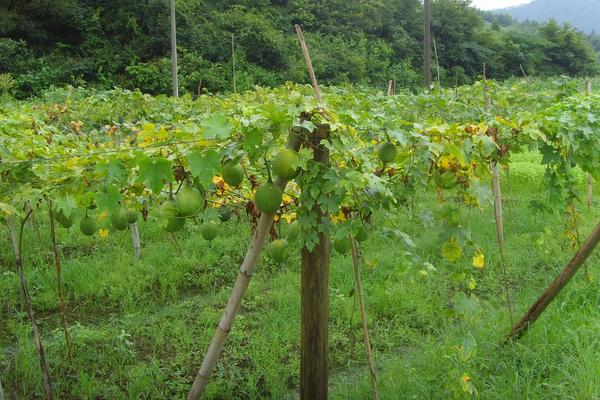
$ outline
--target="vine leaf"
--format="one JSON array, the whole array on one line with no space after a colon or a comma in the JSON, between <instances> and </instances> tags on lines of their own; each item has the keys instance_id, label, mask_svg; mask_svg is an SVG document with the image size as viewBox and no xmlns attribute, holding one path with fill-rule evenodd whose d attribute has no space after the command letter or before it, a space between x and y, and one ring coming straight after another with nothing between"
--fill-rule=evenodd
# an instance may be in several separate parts
<instances>
[{"instance_id":1,"label":"vine leaf","mask_svg":"<svg viewBox=\"0 0 600 400\"><path fill-rule=\"evenodd\" d=\"M205 129L203 132L203 139L224 139L230 136L232 131L232 127L226 115L222 113L216 113L210 118L205 122Z\"/></svg>"},{"instance_id":2,"label":"vine leaf","mask_svg":"<svg viewBox=\"0 0 600 400\"><path fill-rule=\"evenodd\" d=\"M172 170L172 161L162 158L157 158L153 159L147 156L143 156L138 159L139 173L138 180L151 189L154 194L159 194L161 191L165 183L173 182L174 178Z\"/></svg>"},{"instance_id":3,"label":"vine leaf","mask_svg":"<svg viewBox=\"0 0 600 400\"><path fill-rule=\"evenodd\" d=\"M107 209L111 211L117 209L119 206L119 202L122 198L119 190L115 185L108 185L104 191L96 193L95 198L97 206L100 210Z\"/></svg>"},{"instance_id":4,"label":"vine leaf","mask_svg":"<svg viewBox=\"0 0 600 400\"><path fill-rule=\"evenodd\" d=\"M212 182L212 177L218 170L220 166L219 154L214 150L211 149L203 153L197 151L188 155L188 159L190 167L190 171L195 178L197 178L204 187L208 187Z\"/></svg>"}]
</instances>

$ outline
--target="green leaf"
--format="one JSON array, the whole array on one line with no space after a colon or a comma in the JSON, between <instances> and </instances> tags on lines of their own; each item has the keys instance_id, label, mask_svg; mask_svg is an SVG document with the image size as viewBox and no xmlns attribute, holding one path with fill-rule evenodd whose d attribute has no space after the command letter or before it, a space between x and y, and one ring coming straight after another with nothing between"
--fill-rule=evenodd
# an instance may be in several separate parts
<instances>
[{"instance_id":1,"label":"green leaf","mask_svg":"<svg viewBox=\"0 0 600 400\"><path fill-rule=\"evenodd\" d=\"M174 182L174 178L172 168L172 161L162 158L151 158L143 155L138 161L139 171L139 175L138 180L144 184L153 191L154 194L159 194L166 183Z\"/></svg>"},{"instance_id":2,"label":"green leaf","mask_svg":"<svg viewBox=\"0 0 600 400\"><path fill-rule=\"evenodd\" d=\"M223 113L215 113L212 117L207 120L204 125L205 129L203 132L203 138L208 140L215 139L222 139L226 138L230 136L232 131L232 127L227 116Z\"/></svg>"},{"instance_id":3,"label":"green leaf","mask_svg":"<svg viewBox=\"0 0 600 400\"><path fill-rule=\"evenodd\" d=\"M117 209L119 206L119 202L122 197L118 187L113 185L109 185L101 192L96 193L95 198L97 206L100 210L107 209L110 211Z\"/></svg>"},{"instance_id":4,"label":"green leaf","mask_svg":"<svg viewBox=\"0 0 600 400\"><path fill-rule=\"evenodd\" d=\"M454 308L457 313L462 315L466 317L472 317L479 313L480 309L481 309L478 298L472 293L469 297L463 292L457 292L453 299L454 304Z\"/></svg>"},{"instance_id":5,"label":"green leaf","mask_svg":"<svg viewBox=\"0 0 600 400\"><path fill-rule=\"evenodd\" d=\"M212 179L219 169L220 165L219 155L216 151L211 149L203 153L197 151L188 155L188 160L190 167L190 171L195 178L197 178L204 187L208 187L212 183Z\"/></svg>"}]
</instances>

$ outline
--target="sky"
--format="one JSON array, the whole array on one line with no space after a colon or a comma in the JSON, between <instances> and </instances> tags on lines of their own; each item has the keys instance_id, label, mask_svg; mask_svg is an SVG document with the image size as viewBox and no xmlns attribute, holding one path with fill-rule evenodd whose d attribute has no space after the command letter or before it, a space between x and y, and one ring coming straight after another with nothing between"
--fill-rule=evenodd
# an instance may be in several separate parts
<instances>
[{"instance_id":1,"label":"sky","mask_svg":"<svg viewBox=\"0 0 600 400\"><path fill-rule=\"evenodd\" d=\"M472 4L476 7L481 9L486 10L501 8L527 3L531 2L533 0L472 0Z\"/></svg>"}]
</instances>

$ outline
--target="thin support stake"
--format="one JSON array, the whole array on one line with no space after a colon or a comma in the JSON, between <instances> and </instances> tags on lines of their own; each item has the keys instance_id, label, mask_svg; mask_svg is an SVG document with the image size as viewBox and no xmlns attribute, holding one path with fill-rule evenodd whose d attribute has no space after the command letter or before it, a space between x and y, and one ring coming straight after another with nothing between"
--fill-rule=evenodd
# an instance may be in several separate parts
<instances>
[{"instance_id":1,"label":"thin support stake","mask_svg":"<svg viewBox=\"0 0 600 400\"><path fill-rule=\"evenodd\" d=\"M22 221L18 235L13 222L9 220L8 227L15 256L15 260L26 305L27 313L31 323L35 346L38 352L40 365L43 376L43 384L45 395L47 400L54 400L54 396L52 387L52 383L47 364L44 347L41 339L32 305L27 283L24 272L22 253L22 246L24 226L33 211L30 209L26 216Z\"/></svg>"},{"instance_id":2,"label":"thin support stake","mask_svg":"<svg viewBox=\"0 0 600 400\"><path fill-rule=\"evenodd\" d=\"M370 341L370 337L368 327L368 322L364 297L364 292L360 272L361 260L359 251L355 240L351 237L351 243L352 257L354 270L356 289L358 296L360 310L363 329L363 337L369 368L371 383L371 396L372 400L378 400L377 382L377 378Z\"/></svg>"},{"instance_id":3,"label":"thin support stake","mask_svg":"<svg viewBox=\"0 0 600 400\"><path fill-rule=\"evenodd\" d=\"M600 242L600 222L592 232L580 249L570 261L565 268L548 287L530 308L518 323L512 327L511 332L506 336L505 341L520 338L536 320L566 285L578 270L586 261Z\"/></svg>"},{"instance_id":4,"label":"thin support stake","mask_svg":"<svg viewBox=\"0 0 600 400\"><path fill-rule=\"evenodd\" d=\"M231 39L232 59L232 64L233 84L233 91L235 95L237 93L236 78L236 61L235 48L235 44L234 33L231 34Z\"/></svg>"},{"instance_id":5,"label":"thin support stake","mask_svg":"<svg viewBox=\"0 0 600 400\"><path fill-rule=\"evenodd\" d=\"M179 97L178 84L178 74L177 59L176 36L176 13L175 0L170 0L170 17L171 39L171 53L172 75L172 93L174 97Z\"/></svg>"},{"instance_id":6,"label":"thin support stake","mask_svg":"<svg viewBox=\"0 0 600 400\"><path fill-rule=\"evenodd\" d=\"M140 242L139 231L137 223L134 223L130 225L131 236L132 238L132 242L134 249L136 258L139 259L141 258L141 246Z\"/></svg>"},{"instance_id":7,"label":"thin support stake","mask_svg":"<svg viewBox=\"0 0 600 400\"><path fill-rule=\"evenodd\" d=\"M51 237L55 262L55 269L57 281L57 291L59 298L59 311L61 318L61 323L63 328L65 340L67 348L67 356L70 361L73 357L72 350L72 344L69 332L66 316L66 310L64 292L62 281L62 265L60 253L58 246L56 235L54 212L53 206L51 200L48 199L50 230Z\"/></svg>"}]
</instances>

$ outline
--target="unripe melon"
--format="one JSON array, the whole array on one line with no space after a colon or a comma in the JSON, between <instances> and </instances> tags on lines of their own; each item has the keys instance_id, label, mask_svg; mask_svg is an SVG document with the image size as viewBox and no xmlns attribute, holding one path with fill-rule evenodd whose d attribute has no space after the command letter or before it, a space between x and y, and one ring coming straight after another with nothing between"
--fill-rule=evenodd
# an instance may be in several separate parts
<instances>
[{"instance_id":1,"label":"unripe melon","mask_svg":"<svg viewBox=\"0 0 600 400\"><path fill-rule=\"evenodd\" d=\"M133 209L130 209L126 211L126 219L129 224L133 224L137 222L138 217L138 213L137 211Z\"/></svg>"},{"instance_id":2,"label":"unripe melon","mask_svg":"<svg viewBox=\"0 0 600 400\"><path fill-rule=\"evenodd\" d=\"M80 231L86 236L93 236L97 229L96 221L92 218L86 215L81 219L80 224Z\"/></svg>"},{"instance_id":3,"label":"unripe melon","mask_svg":"<svg viewBox=\"0 0 600 400\"><path fill-rule=\"evenodd\" d=\"M273 166L273 170L275 174L283 180L289 181L295 178L299 174L300 170L299 168L294 168L294 165L298 164L299 156L296 151L289 149L284 149L278 153L274 161Z\"/></svg>"},{"instance_id":4,"label":"unripe melon","mask_svg":"<svg viewBox=\"0 0 600 400\"><path fill-rule=\"evenodd\" d=\"M363 242L367 240L368 236L368 234L366 228L363 226L361 226L358 230L355 236L354 235L355 240L359 242Z\"/></svg>"},{"instance_id":5,"label":"unripe melon","mask_svg":"<svg viewBox=\"0 0 600 400\"><path fill-rule=\"evenodd\" d=\"M293 241L295 241L298 237L300 233L300 225L298 221L294 221L289 225L287 235L288 240Z\"/></svg>"},{"instance_id":6,"label":"unripe melon","mask_svg":"<svg viewBox=\"0 0 600 400\"><path fill-rule=\"evenodd\" d=\"M61 226L67 229L71 227L74 223L75 219L75 213L73 212L68 216L66 216L63 210L59 210L59 211L55 210L55 218Z\"/></svg>"},{"instance_id":7,"label":"unripe melon","mask_svg":"<svg viewBox=\"0 0 600 400\"><path fill-rule=\"evenodd\" d=\"M179 190L175 198L175 204L178 212L180 216L185 217L190 217L196 215L203 207L205 202L202 193L199 189L189 186L185 186Z\"/></svg>"},{"instance_id":8,"label":"unripe melon","mask_svg":"<svg viewBox=\"0 0 600 400\"><path fill-rule=\"evenodd\" d=\"M244 177L244 171L242 167L238 164L234 162L230 161L223 166L222 173L223 180L229 185L235 187L239 186L242 182Z\"/></svg>"},{"instance_id":9,"label":"unripe melon","mask_svg":"<svg viewBox=\"0 0 600 400\"><path fill-rule=\"evenodd\" d=\"M205 240L211 241L216 238L219 232L219 227L217 223L211 220L209 221L205 221L200 227L200 232L202 236Z\"/></svg>"},{"instance_id":10,"label":"unripe melon","mask_svg":"<svg viewBox=\"0 0 600 400\"><path fill-rule=\"evenodd\" d=\"M179 215L177 206L174 201L168 199L161 207L160 211L160 215L163 219L162 226L164 230L170 233L174 233L182 229L186 222L186 218Z\"/></svg>"},{"instance_id":11,"label":"unripe melon","mask_svg":"<svg viewBox=\"0 0 600 400\"><path fill-rule=\"evenodd\" d=\"M232 209L226 206L222 206L217 209L217 210L219 214L219 219L220 217L221 222L226 222L230 220L232 216Z\"/></svg>"},{"instance_id":12,"label":"unripe melon","mask_svg":"<svg viewBox=\"0 0 600 400\"><path fill-rule=\"evenodd\" d=\"M334 241L334 248L338 253L342 254L346 254L350 251L351 247L351 243L349 237L341 237L343 238L339 238Z\"/></svg>"},{"instance_id":13,"label":"unripe melon","mask_svg":"<svg viewBox=\"0 0 600 400\"><path fill-rule=\"evenodd\" d=\"M119 209L111 214L111 223L114 229L118 231L122 231L126 229L127 229L128 225L127 219L126 212L123 208L119 208Z\"/></svg>"},{"instance_id":14,"label":"unripe melon","mask_svg":"<svg viewBox=\"0 0 600 400\"><path fill-rule=\"evenodd\" d=\"M255 202L258 209L262 212L268 213L272 213L276 212L279 208L281 204L283 196L282 190L276 185L272 182L267 182L258 187L255 194Z\"/></svg>"},{"instance_id":15,"label":"unripe melon","mask_svg":"<svg viewBox=\"0 0 600 400\"><path fill-rule=\"evenodd\" d=\"M397 150L395 145L390 142L386 142L379 147L379 150L378 155L380 160L385 164L389 163L395 160L397 154Z\"/></svg>"},{"instance_id":16,"label":"unripe melon","mask_svg":"<svg viewBox=\"0 0 600 400\"><path fill-rule=\"evenodd\" d=\"M283 239L279 239L272 241L269 245L267 249L267 255L274 261L278 263L283 261L285 258L285 254L287 249L289 245L287 240Z\"/></svg>"}]
</instances>

